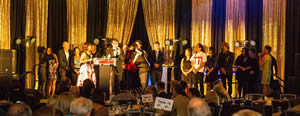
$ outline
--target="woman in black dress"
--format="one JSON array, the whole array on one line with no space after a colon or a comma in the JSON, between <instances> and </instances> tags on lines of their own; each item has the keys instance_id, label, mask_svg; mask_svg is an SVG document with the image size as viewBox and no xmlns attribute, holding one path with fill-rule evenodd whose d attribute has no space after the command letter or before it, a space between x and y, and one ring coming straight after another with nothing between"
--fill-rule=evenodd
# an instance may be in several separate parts
<instances>
[{"instance_id":1,"label":"woman in black dress","mask_svg":"<svg viewBox=\"0 0 300 116\"><path fill-rule=\"evenodd\" d=\"M244 97L248 92L248 86L250 77L249 76L249 68L250 70L249 64L248 49L243 47L242 52L240 56L239 55L235 62L235 66L237 67L236 78L238 81L238 88L239 96L241 99L242 92Z\"/></svg>"},{"instance_id":2,"label":"woman in black dress","mask_svg":"<svg viewBox=\"0 0 300 116\"><path fill-rule=\"evenodd\" d=\"M207 61L205 66L206 70L206 81L208 88L208 89L212 89L213 87L213 83L218 80L217 62L218 61L217 59L218 57L216 53L215 54L215 49L214 47L210 47L209 50L209 52L207 56Z\"/></svg>"},{"instance_id":3,"label":"woman in black dress","mask_svg":"<svg viewBox=\"0 0 300 116\"><path fill-rule=\"evenodd\" d=\"M248 61L249 65L250 69L249 68L250 78L248 88L248 93L256 93L258 92L259 82L259 69L260 71L259 66L259 61L256 55L255 49L253 48L252 47L249 51L249 63Z\"/></svg>"},{"instance_id":4,"label":"woman in black dress","mask_svg":"<svg viewBox=\"0 0 300 116\"><path fill-rule=\"evenodd\" d=\"M192 70L192 65L190 60L192 52L193 51L189 48L188 47L185 51L185 56L181 61L181 72L182 70L181 80L185 81L188 85L188 88L192 87L191 86L192 72L191 74Z\"/></svg>"}]
</instances>

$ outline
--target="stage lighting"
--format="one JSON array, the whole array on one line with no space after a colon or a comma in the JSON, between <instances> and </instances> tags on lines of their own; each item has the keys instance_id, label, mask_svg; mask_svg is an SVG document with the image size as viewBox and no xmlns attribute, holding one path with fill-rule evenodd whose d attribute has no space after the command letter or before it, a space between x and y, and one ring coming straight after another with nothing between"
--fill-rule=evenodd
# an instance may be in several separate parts
<instances>
[{"instance_id":1,"label":"stage lighting","mask_svg":"<svg viewBox=\"0 0 300 116\"><path fill-rule=\"evenodd\" d=\"M95 45L98 45L100 42L98 38L95 38L93 42Z\"/></svg>"},{"instance_id":2,"label":"stage lighting","mask_svg":"<svg viewBox=\"0 0 300 116\"><path fill-rule=\"evenodd\" d=\"M251 40L250 43L251 46L256 46L256 42L253 40Z\"/></svg>"},{"instance_id":3,"label":"stage lighting","mask_svg":"<svg viewBox=\"0 0 300 116\"><path fill-rule=\"evenodd\" d=\"M241 47L241 43L237 41L235 43L234 41L234 46L237 47Z\"/></svg>"},{"instance_id":4,"label":"stage lighting","mask_svg":"<svg viewBox=\"0 0 300 116\"><path fill-rule=\"evenodd\" d=\"M30 40L30 43L35 43L36 42L36 38L34 37L33 36Z\"/></svg>"},{"instance_id":5,"label":"stage lighting","mask_svg":"<svg viewBox=\"0 0 300 116\"><path fill-rule=\"evenodd\" d=\"M168 46L173 45L173 40L167 39L165 41L165 45Z\"/></svg>"},{"instance_id":6,"label":"stage lighting","mask_svg":"<svg viewBox=\"0 0 300 116\"><path fill-rule=\"evenodd\" d=\"M16 45L20 45L22 43L22 39L20 38L19 37L16 41Z\"/></svg>"},{"instance_id":7,"label":"stage lighting","mask_svg":"<svg viewBox=\"0 0 300 116\"><path fill-rule=\"evenodd\" d=\"M187 45L188 43L188 41L186 40L182 40L182 42L181 42L183 46Z\"/></svg>"}]
</instances>

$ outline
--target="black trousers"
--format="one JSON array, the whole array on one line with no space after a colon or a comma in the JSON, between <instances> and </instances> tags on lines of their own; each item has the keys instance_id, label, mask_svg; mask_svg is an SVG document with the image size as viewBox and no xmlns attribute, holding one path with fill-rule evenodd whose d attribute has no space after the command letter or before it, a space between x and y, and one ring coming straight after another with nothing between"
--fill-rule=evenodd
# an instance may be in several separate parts
<instances>
[{"instance_id":1,"label":"black trousers","mask_svg":"<svg viewBox=\"0 0 300 116\"><path fill-rule=\"evenodd\" d=\"M228 93L230 97L232 93L232 73L228 74L226 74L226 75L222 73L221 76L223 85L225 89L227 89L227 85L228 83ZM226 85L226 78L228 81L228 82Z\"/></svg>"},{"instance_id":2,"label":"black trousers","mask_svg":"<svg viewBox=\"0 0 300 116\"><path fill-rule=\"evenodd\" d=\"M238 71L236 75L236 77L238 81L238 88L239 96L240 98L242 94L242 92L244 97L248 92L249 84L250 77L249 76L250 73L247 71ZM243 89L243 92L242 91Z\"/></svg>"},{"instance_id":3,"label":"black trousers","mask_svg":"<svg viewBox=\"0 0 300 116\"><path fill-rule=\"evenodd\" d=\"M200 83L200 91L201 95L204 95L204 82L203 84L204 73L200 72L197 72L195 75L193 72L193 76L192 79L194 87L198 89L198 83Z\"/></svg>"},{"instance_id":4,"label":"black trousers","mask_svg":"<svg viewBox=\"0 0 300 116\"><path fill-rule=\"evenodd\" d=\"M156 85L154 84L158 82L161 81L162 77L162 71L154 70L152 70L151 73L151 84L154 85Z\"/></svg>"}]
</instances>

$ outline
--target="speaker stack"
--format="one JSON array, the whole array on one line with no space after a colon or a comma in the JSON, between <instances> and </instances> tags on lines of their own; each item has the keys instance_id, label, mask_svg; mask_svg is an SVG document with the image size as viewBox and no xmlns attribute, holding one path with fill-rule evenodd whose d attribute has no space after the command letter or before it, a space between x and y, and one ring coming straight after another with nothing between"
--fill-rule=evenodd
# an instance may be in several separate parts
<instances>
[{"instance_id":1,"label":"speaker stack","mask_svg":"<svg viewBox=\"0 0 300 116\"><path fill-rule=\"evenodd\" d=\"M17 69L16 64L16 52L15 50L1 49L0 50L0 88L10 88L12 84L12 81L13 75L16 76Z\"/></svg>"}]
</instances>

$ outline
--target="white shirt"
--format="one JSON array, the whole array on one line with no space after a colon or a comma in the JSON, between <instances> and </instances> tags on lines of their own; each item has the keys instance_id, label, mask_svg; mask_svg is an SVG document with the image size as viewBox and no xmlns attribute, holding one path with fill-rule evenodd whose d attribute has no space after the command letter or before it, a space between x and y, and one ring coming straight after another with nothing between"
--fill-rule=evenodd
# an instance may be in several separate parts
<instances>
[{"instance_id":1,"label":"white shirt","mask_svg":"<svg viewBox=\"0 0 300 116\"><path fill-rule=\"evenodd\" d=\"M198 69L196 68L200 67L200 65L207 62L207 57L205 53L204 52L200 52L198 53L194 53L191 58L190 61L194 62L194 68ZM204 66L198 71L200 72L204 72Z\"/></svg>"},{"instance_id":2,"label":"white shirt","mask_svg":"<svg viewBox=\"0 0 300 116\"><path fill-rule=\"evenodd\" d=\"M66 57L67 61L69 61L69 52L64 50Z\"/></svg>"}]
</instances>

